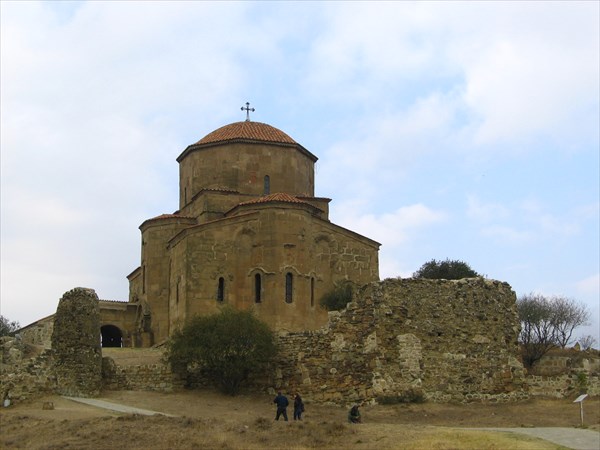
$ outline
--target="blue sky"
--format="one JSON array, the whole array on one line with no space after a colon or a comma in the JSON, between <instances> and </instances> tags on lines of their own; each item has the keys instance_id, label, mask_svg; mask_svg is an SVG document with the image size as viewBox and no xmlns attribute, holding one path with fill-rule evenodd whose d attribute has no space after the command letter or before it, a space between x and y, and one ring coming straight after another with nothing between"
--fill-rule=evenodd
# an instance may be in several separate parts
<instances>
[{"instance_id":1,"label":"blue sky","mask_svg":"<svg viewBox=\"0 0 600 450\"><path fill-rule=\"evenodd\" d=\"M77 285L94 288L102 299L127 300L128 285L125 276L139 265L140 224L147 218L177 210L178 168L175 158L189 145L220 126L245 119L240 107L248 100L256 110L251 118L280 128L317 156L316 195L332 198L331 221L382 242L380 277L409 276L429 259L463 259L485 276L509 282L518 295L534 292L571 297L586 303L592 312L592 324L576 333L599 336L599 193L600 75L598 2L2 2L1 11L1 313L23 325L54 312L61 294Z\"/></svg>"}]
</instances>

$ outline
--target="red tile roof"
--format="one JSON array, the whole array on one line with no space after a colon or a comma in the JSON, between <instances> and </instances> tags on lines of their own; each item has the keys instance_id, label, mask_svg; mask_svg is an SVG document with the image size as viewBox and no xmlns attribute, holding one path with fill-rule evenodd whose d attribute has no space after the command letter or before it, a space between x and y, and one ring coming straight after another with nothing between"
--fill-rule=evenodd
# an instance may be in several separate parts
<instances>
[{"instance_id":1,"label":"red tile roof","mask_svg":"<svg viewBox=\"0 0 600 450\"><path fill-rule=\"evenodd\" d=\"M170 219L172 218L190 220L195 220L195 218L190 216L185 216L177 214L164 214L145 220L142 225L148 222L166 219Z\"/></svg>"},{"instance_id":2,"label":"red tile roof","mask_svg":"<svg viewBox=\"0 0 600 450\"><path fill-rule=\"evenodd\" d=\"M169 219L172 217L182 217L176 214L161 214L160 216L152 217L149 219L147 220L164 219Z\"/></svg>"},{"instance_id":3,"label":"red tile roof","mask_svg":"<svg viewBox=\"0 0 600 450\"><path fill-rule=\"evenodd\" d=\"M276 202L294 203L301 204L309 204L302 200L301 200L296 197L286 193L274 193L244 202L237 206L263 203Z\"/></svg>"},{"instance_id":4,"label":"red tile roof","mask_svg":"<svg viewBox=\"0 0 600 450\"><path fill-rule=\"evenodd\" d=\"M248 121L238 122L226 125L210 133L195 144L206 144L240 139L245 140L250 140L266 142L271 142L291 144L297 144L292 138L282 131L276 128L264 123Z\"/></svg>"}]
</instances>

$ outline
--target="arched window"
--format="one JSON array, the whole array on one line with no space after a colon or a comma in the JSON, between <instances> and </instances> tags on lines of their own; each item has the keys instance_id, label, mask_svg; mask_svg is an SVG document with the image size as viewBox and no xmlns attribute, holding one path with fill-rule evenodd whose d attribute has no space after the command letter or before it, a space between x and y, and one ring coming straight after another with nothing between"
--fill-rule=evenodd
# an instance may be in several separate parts
<instances>
[{"instance_id":1,"label":"arched window","mask_svg":"<svg viewBox=\"0 0 600 450\"><path fill-rule=\"evenodd\" d=\"M265 175L264 178L264 195L269 195L270 193L270 179L269 175Z\"/></svg>"},{"instance_id":2,"label":"arched window","mask_svg":"<svg viewBox=\"0 0 600 450\"><path fill-rule=\"evenodd\" d=\"M261 303L262 297L261 299L262 283L261 275L259 274L255 274L255 286L254 284L255 292L255 303Z\"/></svg>"},{"instance_id":3,"label":"arched window","mask_svg":"<svg viewBox=\"0 0 600 450\"><path fill-rule=\"evenodd\" d=\"M224 301L224 278L222 277L220 277L218 281L217 300L217 301L222 302Z\"/></svg>"},{"instance_id":4,"label":"arched window","mask_svg":"<svg viewBox=\"0 0 600 450\"><path fill-rule=\"evenodd\" d=\"M314 295L315 281L314 277L311 277L310 282L310 306L313 307L314 307Z\"/></svg>"},{"instance_id":5,"label":"arched window","mask_svg":"<svg viewBox=\"0 0 600 450\"><path fill-rule=\"evenodd\" d=\"M142 293L144 294L146 291L146 267L144 263L142 266Z\"/></svg>"},{"instance_id":6,"label":"arched window","mask_svg":"<svg viewBox=\"0 0 600 450\"><path fill-rule=\"evenodd\" d=\"M285 299L286 303L292 303L293 297L293 274L288 272L286 275L285 290Z\"/></svg>"}]
</instances>

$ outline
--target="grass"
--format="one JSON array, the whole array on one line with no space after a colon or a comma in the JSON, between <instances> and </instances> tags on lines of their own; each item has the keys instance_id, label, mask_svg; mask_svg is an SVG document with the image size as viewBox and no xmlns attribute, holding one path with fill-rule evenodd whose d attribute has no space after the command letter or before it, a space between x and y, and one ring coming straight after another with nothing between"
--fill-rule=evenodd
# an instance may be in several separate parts
<instances>
[{"instance_id":1,"label":"grass","mask_svg":"<svg viewBox=\"0 0 600 450\"><path fill-rule=\"evenodd\" d=\"M0 447L8 449L15 448L41 449L56 448L98 449L131 448L163 449L167 448L256 449L271 448L301 450L314 449L448 449L557 449L556 445L532 438L513 434L436 427L390 424L367 424L353 425L331 421L274 422L271 418L259 417L249 423L241 423L231 420L211 420L154 416L133 416L122 416L71 420L66 423L50 419L36 420L36 434L27 427L20 427L22 418L14 416L3 421L4 430L0 442Z\"/></svg>"},{"instance_id":2,"label":"grass","mask_svg":"<svg viewBox=\"0 0 600 450\"><path fill-rule=\"evenodd\" d=\"M125 415L97 409L57 397L51 397L55 410L42 410L43 399L0 410L0 449L90 449L139 448L163 450L168 448L185 449L261 449L268 448L301 450L314 449L497 449L556 449L562 447L538 439L518 434L469 429L459 427L520 427L525 421L532 426L578 426L579 410L568 401L541 400L511 404L454 406L441 404L396 404L388 406L364 406L363 416L365 423L356 425L348 424L346 418L347 408L310 404L303 421L274 421L272 397L241 396L234 398L210 392L188 392L169 394L126 392L113 392L108 400L178 415L178 417ZM598 399L590 399L588 419L592 430L598 430Z\"/></svg>"},{"instance_id":3,"label":"grass","mask_svg":"<svg viewBox=\"0 0 600 450\"><path fill-rule=\"evenodd\" d=\"M555 444L537 439L510 433L486 432L478 431L460 430L436 428L432 430L428 430L424 432L414 432L407 436L407 440L397 447L391 446L387 448L400 448L409 450L426 449L444 450L449 449L482 450L487 449L502 450L506 449L517 450L533 450L556 449L560 447Z\"/></svg>"}]
</instances>

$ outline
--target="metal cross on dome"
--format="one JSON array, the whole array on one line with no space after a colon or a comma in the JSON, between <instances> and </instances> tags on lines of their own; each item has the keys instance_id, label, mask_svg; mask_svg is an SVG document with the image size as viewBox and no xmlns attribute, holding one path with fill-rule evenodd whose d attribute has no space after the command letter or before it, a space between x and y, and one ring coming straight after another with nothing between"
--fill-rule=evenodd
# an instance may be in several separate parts
<instances>
[{"instance_id":1,"label":"metal cross on dome","mask_svg":"<svg viewBox=\"0 0 600 450\"><path fill-rule=\"evenodd\" d=\"M250 111L254 112L255 110L255 108L250 108L249 105L250 105L249 102L246 102L246 107L241 107L241 110L244 111L245 109L246 113L246 121L250 121L249 113Z\"/></svg>"}]
</instances>

